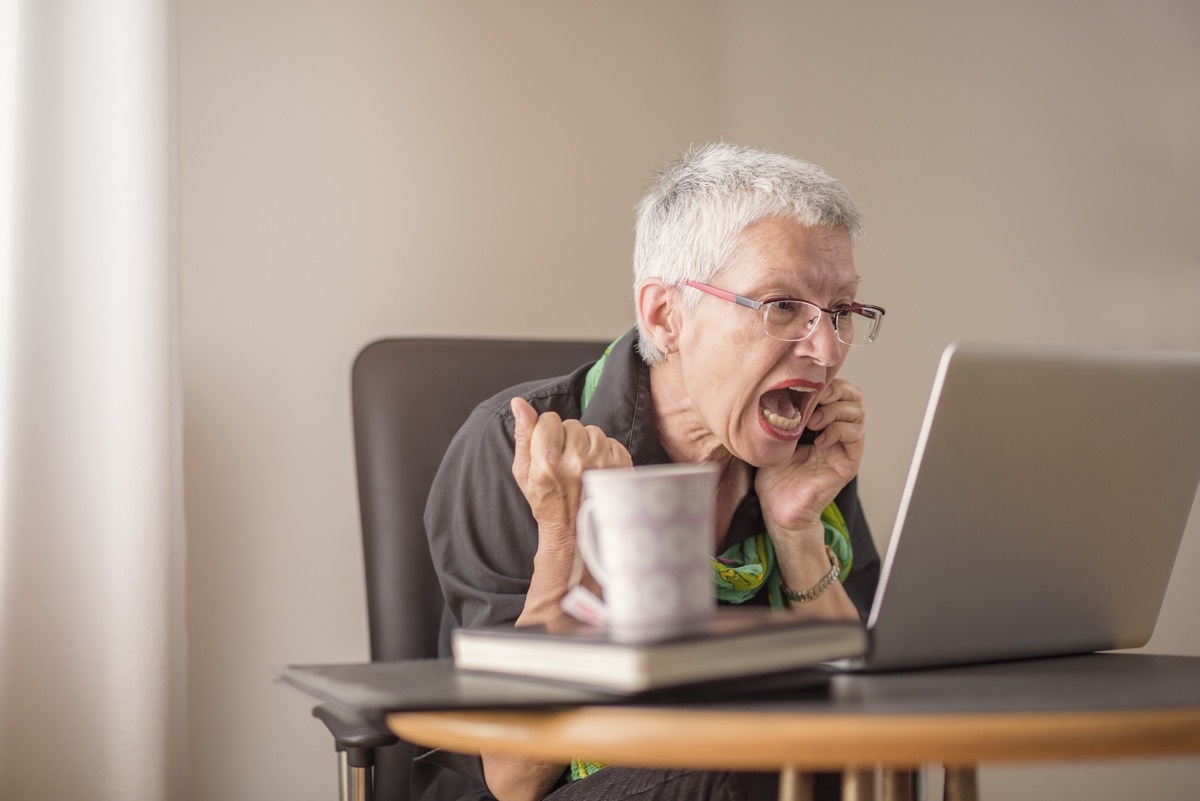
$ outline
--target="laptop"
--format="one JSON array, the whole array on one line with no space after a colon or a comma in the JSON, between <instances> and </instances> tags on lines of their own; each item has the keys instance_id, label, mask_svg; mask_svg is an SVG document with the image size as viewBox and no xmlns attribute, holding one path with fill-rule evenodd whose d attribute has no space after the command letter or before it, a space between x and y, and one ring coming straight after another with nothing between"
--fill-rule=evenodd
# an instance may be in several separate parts
<instances>
[{"instance_id":1,"label":"laptop","mask_svg":"<svg viewBox=\"0 0 1200 801\"><path fill-rule=\"evenodd\" d=\"M955 343L943 352L868 620L871 644L868 656L838 668L892 670L1083 653L1143 646L1152 635L1200 480L1200 353L1057 349Z\"/></svg>"}]
</instances>

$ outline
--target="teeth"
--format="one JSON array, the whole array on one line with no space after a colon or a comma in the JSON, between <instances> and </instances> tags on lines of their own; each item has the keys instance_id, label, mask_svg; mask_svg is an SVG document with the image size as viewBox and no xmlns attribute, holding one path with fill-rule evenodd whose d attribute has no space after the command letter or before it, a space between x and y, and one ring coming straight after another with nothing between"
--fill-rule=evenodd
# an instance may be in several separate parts
<instances>
[{"instance_id":1,"label":"teeth","mask_svg":"<svg viewBox=\"0 0 1200 801\"><path fill-rule=\"evenodd\" d=\"M803 415L802 409L796 409L793 415L789 418L783 417L764 407L760 407L760 411L768 422L772 425L783 430L793 430L800 425Z\"/></svg>"},{"instance_id":2,"label":"teeth","mask_svg":"<svg viewBox=\"0 0 1200 801\"><path fill-rule=\"evenodd\" d=\"M773 426L782 430L793 430L801 425L803 414L803 401L796 406L791 417L784 417L761 405L760 411L767 422ZM797 394L810 394L814 392L813 388L798 386L793 386L786 388Z\"/></svg>"}]
</instances>

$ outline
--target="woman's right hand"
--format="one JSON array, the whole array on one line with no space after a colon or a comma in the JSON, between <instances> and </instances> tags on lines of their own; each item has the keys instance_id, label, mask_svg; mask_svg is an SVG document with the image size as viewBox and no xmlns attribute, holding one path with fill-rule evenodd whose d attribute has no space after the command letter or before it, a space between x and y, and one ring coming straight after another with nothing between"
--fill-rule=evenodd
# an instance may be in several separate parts
<instances>
[{"instance_id":1,"label":"woman's right hand","mask_svg":"<svg viewBox=\"0 0 1200 801\"><path fill-rule=\"evenodd\" d=\"M561 615L561 599L568 589L575 558L575 525L582 489L581 475L585 469L631 466L633 461L625 447L595 426L584 426L577 420L563 420L553 411L539 415L529 403L518 396L509 403L515 419L515 446L512 473L538 524L538 543L533 572L518 626L542 623ZM538 799L551 789L566 766L483 753L485 781L497 799Z\"/></svg>"},{"instance_id":2,"label":"woman's right hand","mask_svg":"<svg viewBox=\"0 0 1200 801\"><path fill-rule=\"evenodd\" d=\"M583 471L589 469L632 466L632 460L626 448L618 441L609 437L597 426L585 426L575 419L562 420L557 413L549 412L539 415L527 401L517 396L510 404L515 420L515 449L512 472L539 525L539 547L559 545L574 550L574 530L581 494L581 478Z\"/></svg>"},{"instance_id":3,"label":"woman's right hand","mask_svg":"<svg viewBox=\"0 0 1200 801\"><path fill-rule=\"evenodd\" d=\"M564 420L555 412L538 413L527 401L518 397L509 402L515 421L515 446L512 473L538 524L538 547L530 586L518 625L544 622L560 614L559 603L567 590L575 555L575 526L582 490L581 476L584 470L632 466L631 456L621 443L609 437L598 426L585 426L575 419Z\"/></svg>"},{"instance_id":4,"label":"woman's right hand","mask_svg":"<svg viewBox=\"0 0 1200 801\"><path fill-rule=\"evenodd\" d=\"M575 523L582 491L581 475L585 469L632 466L632 460L626 448L595 426L584 426L576 419L563 420L553 411L539 415L529 403L518 396L509 403L515 419L515 446L512 473L538 524L538 543L533 572L522 612L515 625L522 626L545 622L561 615L561 600L568 589L575 558ZM485 781L498 799L540 799L560 777L566 766L483 753Z\"/></svg>"}]
</instances>

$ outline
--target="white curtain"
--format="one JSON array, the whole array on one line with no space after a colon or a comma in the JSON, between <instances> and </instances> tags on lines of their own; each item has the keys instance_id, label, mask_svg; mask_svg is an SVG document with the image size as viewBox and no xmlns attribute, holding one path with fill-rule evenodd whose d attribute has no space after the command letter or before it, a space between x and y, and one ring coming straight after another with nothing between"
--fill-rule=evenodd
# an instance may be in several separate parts
<instances>
[{"instance_id":1,"label":"white curtain","mask_svg":"<svg viewBox=\"0 0 1200 801\"><path fill-rule=\"evenodd\" d=\"M181 432L175 227L174 22L171 0L0 0L0 797L15 799L179 799L185 797L186 711Z\"/></svg>"}]
</instances>

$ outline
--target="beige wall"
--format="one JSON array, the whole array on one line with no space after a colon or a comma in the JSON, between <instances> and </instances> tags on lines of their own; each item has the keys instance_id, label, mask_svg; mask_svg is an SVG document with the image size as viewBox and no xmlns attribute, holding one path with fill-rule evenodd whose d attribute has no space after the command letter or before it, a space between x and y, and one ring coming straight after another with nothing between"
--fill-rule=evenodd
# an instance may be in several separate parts
<instances>
[{"instance_id":1,"label":"beige wall","mask_svg":"<svg viewBox=\"0 0 1200 801\"><path fill-rule=\"evenodd\" d=\"M191 799L209 801L248 798L327 799L335 792L330 744L304 697L269 683L279 663L363 660L366 646L348 410L347 368L358 346L385 334L455 334L605 337L630 324L628 272L631 212L650 170L690 144L720 138L784 150L818 162L843 179L870 216L858 257L864 296L889 308L884 338L846 369L869 392L871 443L864 472L866 503L881 544L888 534L938 351L953 338L1084 343L1200 349L1200 225L1200 8L1193 2L1003 3L968 11L950 2L912 5L701 2L618 3L180 0L182 233L189 581ZM1200 778L1200 759L1075 767L987 769L986 798L1122 798L1136 791L1179 797ZM1200 515L1193 515L1152 648L1200 655ZM1063 414L1033 392L1014 405L1014 414ZM1167 309L1106 324L1106 308Z\"/></svg>"}]
</instances>

